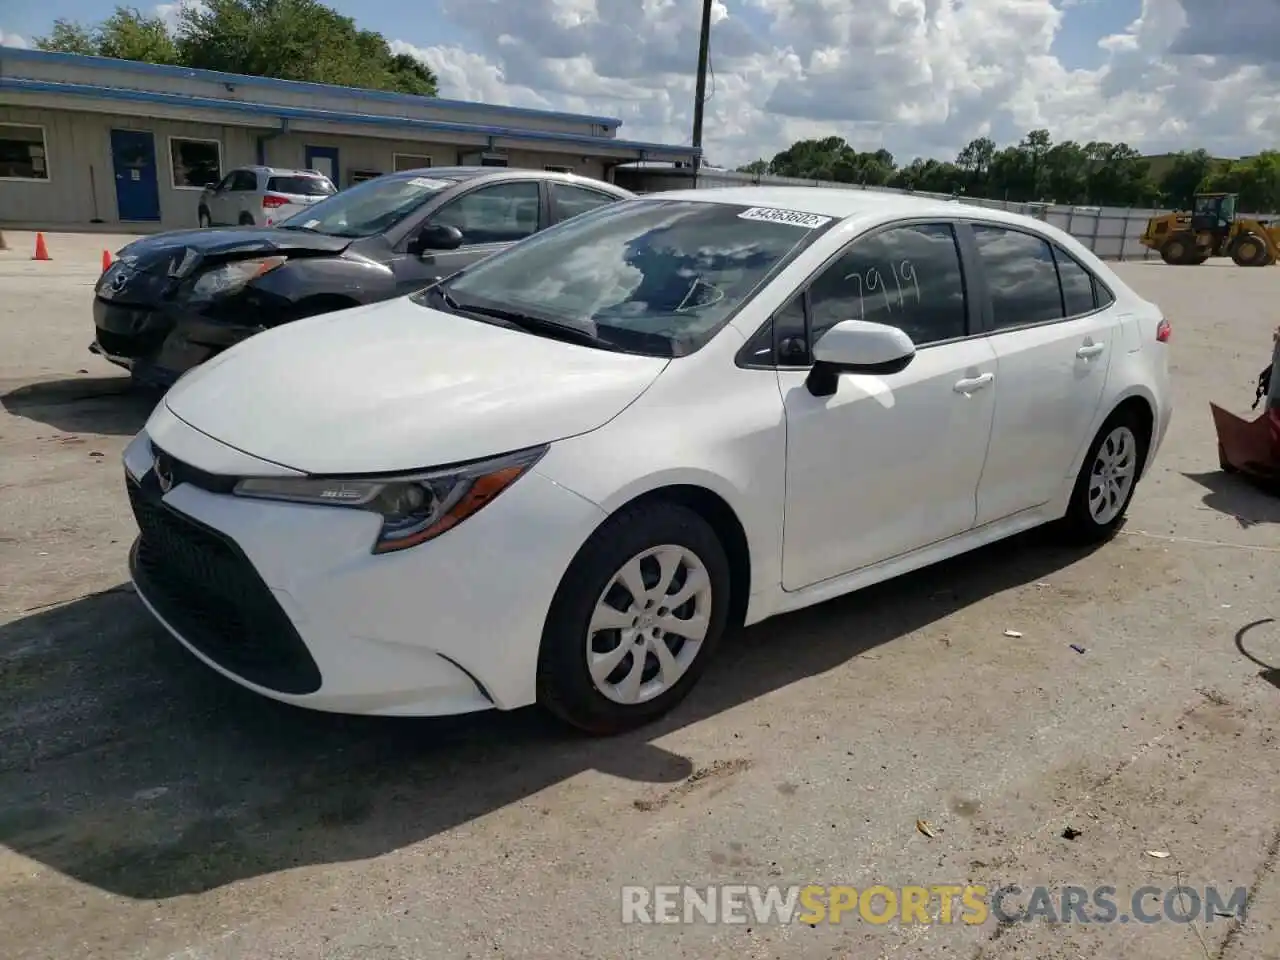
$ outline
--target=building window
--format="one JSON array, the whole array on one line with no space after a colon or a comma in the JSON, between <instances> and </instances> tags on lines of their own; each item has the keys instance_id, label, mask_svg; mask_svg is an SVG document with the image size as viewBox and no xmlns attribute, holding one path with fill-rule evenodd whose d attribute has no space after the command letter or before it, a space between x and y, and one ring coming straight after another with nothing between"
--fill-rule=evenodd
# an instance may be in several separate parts
<instances>
[{"instance_id":1,"label":"building window","mask_svg":"<svg viewBox=\"0 0 1280 960\"><path fill-rule=\"evenodd\" d=\"M568 174L572 174L574 170L573 166L557 165L545 165L543 169L547 172L551 172Z\"/></svg>"},{"instance_id":2,"label":"building window","mask_svg":"<svg viewBox=\"0 0 1280 960\"><path fill-rule=\"evenodd\" d=\"M44 127L39 126L0 124L0 179L48 181L47 153Z\"/></svg>"},{"instance_id":3,"label":"building window","mask_svg":"<svg viewBox=\"0 0 1280 960\"><path fill-rule=\"evenodd\" d=\"M395 172L399 172L416 169L433 167L433 161L430 156L395 153L393 157L393 168Z\"/></svg>"},{"instance_id":4,"label":"building window","mask_svg":"<svg viewBox=\"0 0 1280 960\"><path fill-rule=\"evenodd\" d=\"M175 189L201 189L218 183L222 177L221 166L221 143L215 140L171 137L169 141L172 172L172 184Z\"/></svg>"}]
</instances>

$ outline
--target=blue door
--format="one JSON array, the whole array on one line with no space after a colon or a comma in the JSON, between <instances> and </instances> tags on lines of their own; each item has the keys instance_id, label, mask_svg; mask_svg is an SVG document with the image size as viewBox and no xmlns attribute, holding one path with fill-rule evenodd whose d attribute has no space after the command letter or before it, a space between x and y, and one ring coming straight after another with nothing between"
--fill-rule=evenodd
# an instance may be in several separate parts
<instances>
[{"instance_id":1,"label":"blue door","mask_svg":"<svg viewBox=\"0 0 1280 960\"><path fill-rule=\"evenodd\" d=\"M337 189L342 189L339 179L339 153L337 148L306 145L304 153L304 166L308 169L316 170L329 178Z\"/></svg>"},{"instance_id":2,"label":"blue door","mask_svg":"<svg viewBox=\"0 0 1280 960\"><path fill-rule=\"evenodd\" d=\"M118 219L122 221L157 221L161 219L154 135L150 132L111 129L112 158L116 190Z\"/></svg>"}]
</instances>

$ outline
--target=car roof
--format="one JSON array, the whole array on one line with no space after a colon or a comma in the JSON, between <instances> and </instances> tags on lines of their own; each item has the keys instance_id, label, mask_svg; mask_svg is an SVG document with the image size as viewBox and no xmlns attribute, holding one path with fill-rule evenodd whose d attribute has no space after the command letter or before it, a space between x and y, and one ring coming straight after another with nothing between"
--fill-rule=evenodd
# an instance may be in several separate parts
<instances>
[{"instance_id":1,"label":"car roof","mask_svg":"<svg viewBox=\"0 0 1280 960\"><path fill-rule=\"evenodd\" d=\"M412 178L417 177L432 178L462 182L481 178L504 179L541 179L558 181L571 184L601 188L622 196L632 196L631 192L614 184L577 174L513 167L455 166L451 167L426 167L385 174L382 177Z\"/></svg>"},{"instance_id":2,"label":"car roof","mask_svg":"<svg viewBox=\"0 0 1280 960\"><path fill-rule=\"evenodd\" d=\"M979 217L993 221L1044 226L1043 222L1016 213L949 200L849 187L775 186L743 186L711 189L687 189L645 194L643 199L676 199L735 205L771 207L843 219L859 216L894 217Z\"/></svg>"},{"instance_id":3,"label":"car roof","mask_svg":"<svg viewBox=\"0 0 1280 960\"><path fill-rule=\"evenodd\" d=\"M321 177L326 176L319 171L306 169L286 168L260 165L248 164L235 167L227 172L248 171L275 176L300 176Z\"/></svg>"}]
</instances>

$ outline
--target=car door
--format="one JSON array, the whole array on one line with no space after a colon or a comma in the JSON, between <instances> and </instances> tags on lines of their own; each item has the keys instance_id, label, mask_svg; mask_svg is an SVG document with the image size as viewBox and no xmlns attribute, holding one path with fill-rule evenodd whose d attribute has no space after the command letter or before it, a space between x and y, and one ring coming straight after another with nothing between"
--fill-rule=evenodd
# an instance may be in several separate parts
<instances>
[{"instance_id":1,"label":"car door","mask_svg":"<svg viewBox=\"0 0 1280 960\"><path fill-rule=\"evenodd\" d=\"M412 292L535 233L544 227L546 219L540 182L535 179L518 179L482 185L447 201L424 219L422 226L429 224L454 226L463 234L463 243L453 251L428 250L419 255L400 258L395 267L398 293Z\"/></svg>"},{"instance_id":2,"label":"car door","mask_svg":"<svg viewBox=\"0 0 1280 960\"><path fill-rule=\"evenodd\" d=\"M232 171L221 180L206 199L206 204L209 214L210 223L215 226L228 223L227 214L227 203L236 175L236 171Z\"/></svg>"},{"instance_id":3,"label":"car door","mask_svg":"<svg viewBox=\"0 0 1280 960\"><path fill-rule=\"evenodd\" d=\"M263 220L263 213L260 202L260 191L257 172L250 170L241 170L236 173L229 196L228 222L239 225L243 220L257 224Z\"/></svg>"},{"instance_id":4,"label":"car door","mask_svg":"<svg viewBox=\"0 0 1280 960\"><path fill-rule=\"evenodd\" d=\"M602 206L618 202L621 198L599 190L552 180L547 183L552 224L567 220Z\"/></svg>"},{"instance_id":5,"label":"car door","mask_svg":"<svg viewBox=\"0 0 1280 960\"><path fill-rule=\"evenodd\" d=\"M1121 334L1113 309L1106 305L1111 298L1099 289L1093 276L1063 249L1033 231L995 224L971 224L985 292L988 337L996 356L995 412L991 443L978 494L978 523L989 523L1047 503L1059 494L1081 448L1092 439L1089 434L1103 396L1110 360Z\"/></svg>"},{"instance_id":6,"label":"car door","mask_svg":"<svg viewBox=\"0 0 1280 960\"><path fill-rule=\"evenodd\" d=\"M949 222L893 224L856 239L774 318L780 363L778 377L786 417L787 447L783 564L783 588L794 591L968 531L974 525L978 489L994 414L995 356L968 295L955 231ZM914 359L900 373L840 375L834 396L813 396L807 385L810 347L835 323L851 319L881 322L904 330L918 346Z\"/></svg>"}]
</instances>

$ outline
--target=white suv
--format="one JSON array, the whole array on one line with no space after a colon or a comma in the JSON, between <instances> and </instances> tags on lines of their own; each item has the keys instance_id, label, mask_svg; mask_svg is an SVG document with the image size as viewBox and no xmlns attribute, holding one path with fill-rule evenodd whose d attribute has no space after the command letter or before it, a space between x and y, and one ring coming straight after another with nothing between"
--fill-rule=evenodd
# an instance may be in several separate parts
<instances>
[{"instance_id":1,"label":"white suv","mask_svg":"<svg viewBox=\"0 0 1280 960\"><path fill-rule=\"evenodd\" d=\"M257 166L249 166L233 169L218 183L205 188L200 195L198 210L199 226L204 227L228 225L272 225L280 223L314 203L336 193L337 189L327 177L316 171Z\"/></svg>"}]
</instances>

